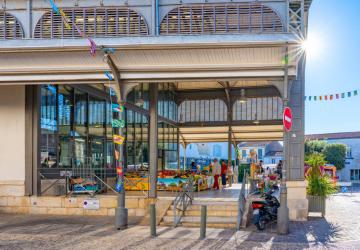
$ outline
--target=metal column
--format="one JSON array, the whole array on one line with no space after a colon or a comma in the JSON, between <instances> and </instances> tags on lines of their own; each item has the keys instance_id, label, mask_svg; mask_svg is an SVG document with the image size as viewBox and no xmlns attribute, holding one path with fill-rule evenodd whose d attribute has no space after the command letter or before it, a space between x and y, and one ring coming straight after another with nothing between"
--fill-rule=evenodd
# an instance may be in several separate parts
<instances>
[{"instance_id":1,"label":"metal column","mask_svg":"<svg viewBox=\"0 0 360 250\"><path fill-rule=\"evenodd\" d=\"M157 105L158 101L158 84L152 83L149 90L150 98L150 104L149 111L150 115L149 130L149 174L150 187L149 194L149 198L157 198L157 186L158 154L158 109Z\"/></svg>"},{"instance_id":2,"label":"metal column","mask_svg":"<svg viewBox=\"0 0 360 250\"><path fill-rule=\"evenodd\" d=\"M118 195L118 205L115 209L115 226L118 230L127 228L128 224L128 211L125 205L126 198L125 195L124 180L125 182L124 173L124 166L123 149L123 145L115 144L114 142L114 150L117 151L119 156L117 160L115 157L115 163L117 170L121 173L118 173L119 182L121 183L120 188ZM110 54L105 54L104 59L107 63L113 73L114 77L115 84L113 85L113 89L115 92L117 97L117 101L120 106L124 105L125 98L124 91L124 85L121 81L120 74L113 60L112 59ZM113 115L113 119L125 119L123 112L117 113L116 111ZM113 133L119 135L123 135L123 130L119 128L113 128Z\"/></svg>"}]
</instances>

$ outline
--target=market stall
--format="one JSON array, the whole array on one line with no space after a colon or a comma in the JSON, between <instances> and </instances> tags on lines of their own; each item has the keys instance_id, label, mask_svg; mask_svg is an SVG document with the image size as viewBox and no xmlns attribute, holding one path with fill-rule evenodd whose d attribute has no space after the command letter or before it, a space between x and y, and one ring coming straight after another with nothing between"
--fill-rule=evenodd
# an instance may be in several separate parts
<instances>
[{"instance_id":1,"label":"market stall","mask_svg":"<svg viewBox=\"0 0 360 250\"><path fill-rule=\"evenodd\" d=\"M205 172L195 173L188 171L181 171L166 170L159 172L158 176L157 185L157 189L163 191L173 191L177 192L182 190L183 185L187 182L190 175L194 180L194 191L200 191L207 190L212 188L214 182L214 178ZM149 179L144 172L130 172L125 175L126 179L125 184L125 190L140 191L149 191Z\"/></svg>"}]
</instances>

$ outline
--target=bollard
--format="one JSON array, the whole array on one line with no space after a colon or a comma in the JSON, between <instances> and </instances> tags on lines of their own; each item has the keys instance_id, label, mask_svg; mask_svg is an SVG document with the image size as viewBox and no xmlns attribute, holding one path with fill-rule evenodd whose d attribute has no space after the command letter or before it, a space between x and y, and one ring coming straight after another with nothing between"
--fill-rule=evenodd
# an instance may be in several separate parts
<instances>
[{"instance_id":1,"label":"bollard","mask_svg":"<svg viewBox=\"0 0 360 250\"><path fill-rule=\"evenodd\" d=\"M150 221L151 237L156 237L156 209L155 204L150 204L149 208L150 210Z\"/></svg>"},{"instance_id":2,"label":"bollard","mask_svg":"<svg viewBox=\"0 0 360 250\"><path fill-rule=\"evenodd\" d=\"M200 232L200 239L205 239L206 235L206 225L207 211L207 207L206 205L202 205L201 208L201 215Z\"/></svg>"}]
</instances>

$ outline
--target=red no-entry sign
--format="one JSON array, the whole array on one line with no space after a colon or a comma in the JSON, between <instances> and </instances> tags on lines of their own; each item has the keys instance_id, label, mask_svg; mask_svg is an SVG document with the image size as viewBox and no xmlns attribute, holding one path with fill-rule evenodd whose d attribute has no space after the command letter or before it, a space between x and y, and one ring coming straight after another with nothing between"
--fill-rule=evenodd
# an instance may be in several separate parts
<instances>
[{"instance_id":1,"label":"red no-entry sign","mask_svg":"<svg viewBox=\"0 0 360 250\"><path fill-rule=\"evenodd\" d=\"M289 132L291 130L293 122L292 110L288 107L285 107L283 114L283 124L286 131Z\"/></svg>"}]
</instances>

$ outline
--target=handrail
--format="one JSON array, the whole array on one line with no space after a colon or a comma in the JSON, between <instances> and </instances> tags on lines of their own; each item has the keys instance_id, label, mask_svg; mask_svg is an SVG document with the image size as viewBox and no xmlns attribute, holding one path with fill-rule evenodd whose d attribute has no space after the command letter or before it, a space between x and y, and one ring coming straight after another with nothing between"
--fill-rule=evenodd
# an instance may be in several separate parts
<instances>
[{"instance_id":1,"label":"handrail","mask_svg":"<svg viewBox=\"0 0 360 250\"><path fill-rule=\"evenodd\" d=\"M186 210L187 209L189 205L191 205L194 195L194 185L193 178L191 175L183 186L182 191L178 194L174 200L173 204L174 222L174 227L175 227L180 223L181 219L185 214Z\"/></svg>"},{"instance_id":2,"label":"handrail","mask_svg":"<svg viewBox=\"0 0 360 250\"><path fill-rule=\"evenodd\" d=\"M242 219L244 213L246 200L247 194L246 189L248 185L249 178L248 174L246 170L244 170L244 173L241 187L239 196L238 205L238 209L237 226L237 230L240 230Z\"/></svg>"}]
</instances>

